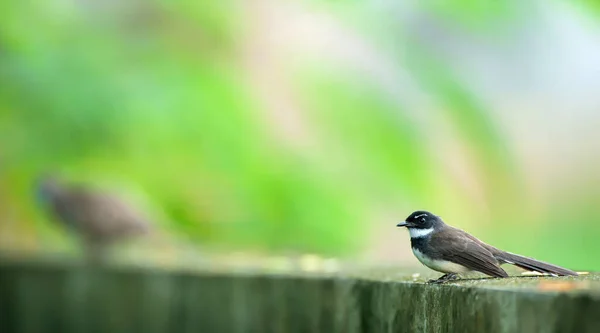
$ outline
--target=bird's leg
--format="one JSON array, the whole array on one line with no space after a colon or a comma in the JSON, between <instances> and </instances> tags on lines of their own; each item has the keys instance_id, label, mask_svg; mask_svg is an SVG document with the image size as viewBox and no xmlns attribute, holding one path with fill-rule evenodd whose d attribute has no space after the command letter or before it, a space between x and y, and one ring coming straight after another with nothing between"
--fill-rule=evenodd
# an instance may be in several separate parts
<instances>
[{"instance_id":1,"label":"bird's leg","mask_svg":"<svg viewBox=\"0 0 600 333\"><path fill-rule=\"evenodd\" d=\"M444 283L448 281L454 280L459 278L458 274L454 273L447 273L440 277L441 278L429 280L428 283L436 284L440 284Z\"/></svg>"},{"instance_id":2,"label":"bird's leg","mask_svg":"<svg viewBox=\"0 0 600 333\"><path fill-rule=\"evenodd\" d=\"M84 242L84 247L85 261L90 265L94 266L103 265L106 260L106 249L105 245L100 242L95 241L86 239Z\"/></svg>"}]
</instances>

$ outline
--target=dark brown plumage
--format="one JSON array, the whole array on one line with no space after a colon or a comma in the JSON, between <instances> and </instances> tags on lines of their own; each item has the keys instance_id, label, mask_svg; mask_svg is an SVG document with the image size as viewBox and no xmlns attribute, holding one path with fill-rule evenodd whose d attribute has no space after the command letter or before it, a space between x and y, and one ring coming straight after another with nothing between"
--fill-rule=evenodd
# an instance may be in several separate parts
<instances>
[{"instance_id":1,"label":"dark brown plumage","mask_svg":"<svg viewBox=\"0 0 600 333\"><path fill-rule=\"evenodd\" d=\"M433 233L429 240L430 248L435 249L439 249L439 251L434 251L432 257L459 263L464 266L472 270L481 272L488 275L496 277L507 277L508 275L500 266L498 261L495 257L491 246L485 244L474 237L461 230L446 225L445 228L452 228L454 232L448 233ZM450 248L454 251L445 251ZM440 243L445 244L440 247Z\"/></svg>"},{"instance_id":2,"label":"dark brown plumage","mask_svg":"<svg viewBox=\"0 0 600 333\"><path fill-rule=\"evenodd\" d=\"M108 246L117 241L147 233L151 226L143 214L117 196L110 193L91 189L80 185L64 183L55 177L45 176L39 180L37 187L38 195L47 210L55 219L69 229L73 230L81 237L86 253L91 260L97 260L101 258L103 250Z\"/></svg>"},{"instance_id":3,"label":"dark brown plumage","mask_svg":"<svg viewBox=\"0 0 600 333\"><path fill-rule=\"evenodd\" d=\"M548 263L534 259L504 251L496 248L483 242L471 235L459 229L446 225L445 227L454 229L457 232L453 235L459 235L459 241L465 242L470 249L478 249L474 251L477 255L479 261L487 261L483 258L489 258L489 253L495 260L495 264L502 273L486 265L488 271L480 270L478 271L492 276L503 277L507 276L505 271L498 266L501 264L511 264L519 267L523 269L533 271L555 275L568 276L576 276L577 272ZM492 274L494 270L501 275Z\"/></svg>"}]
</instances>

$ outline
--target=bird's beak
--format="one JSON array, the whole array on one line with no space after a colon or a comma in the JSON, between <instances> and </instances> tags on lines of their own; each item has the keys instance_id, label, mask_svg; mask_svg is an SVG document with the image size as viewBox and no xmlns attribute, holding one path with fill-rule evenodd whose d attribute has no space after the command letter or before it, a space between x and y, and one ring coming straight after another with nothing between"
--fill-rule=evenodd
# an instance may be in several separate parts
<instances>
[{"instance_id":1,"label":"bird's beak","mask_svg":"<svg viewBox=\"0 0 600 333\"><path fill-rule=\"evenodd\" d=\"M397 227L408 227L409 225L410 224L405 221L402 222L397 224Z\"/></svg>"}]
</instances>

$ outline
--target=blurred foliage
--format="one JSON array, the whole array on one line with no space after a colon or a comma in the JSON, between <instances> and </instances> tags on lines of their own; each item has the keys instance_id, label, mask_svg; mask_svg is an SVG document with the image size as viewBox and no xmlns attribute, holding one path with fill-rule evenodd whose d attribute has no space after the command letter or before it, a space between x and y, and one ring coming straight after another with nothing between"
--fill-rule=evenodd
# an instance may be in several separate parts
<instances>
[{"instance_id":1,"label":"blurred foliage","mask_svg":"<svg viewBox=\"0 0 600 333\"><path fill-rule=\"evenodd\" d=\"M32 218L35 207L31 201L30 184L36 173L47 169L60 171L75 179L93 182L99 178L113 176L141 185L154 204L163 210L169 221L165 226L194 240L268 249L289 249L339 253L355 247L352 235L358 230L356 220L344 206L344 195L339 193L319 170L296 158L266 135L253 115L255 104L236 75L236 68L219 63L230 56L228 39L234 17L221 15L222 6L212 2L209 9L186 2L164 5L157 2L132 3L135 8L87 8L98 4L79 3L73 10L90 11L67 17L57 17L50 6L61 4L40 2L34 5L18 4L6 5L8 21L3 21L2 87L3 128L0 141L5 142L2 174L8 187L14 189L3 204L18 207L19 218ZM166 21L177 22L164 31L156 26ZM35 27L22 25L34 15ZM188 35L176 28L189 28ZM110 17L117 11L124 17ZM190 37L178 45L177 40ZM122 6L109 2L106 6Z\"/></svg>"},{"instance_id":2,"label":"blurred foliage","mask_svg":"<svg viewBox=\"0 0 600 333\"><path fill-rule=\"evenodd\" d=\"M474 92L469 91L469 83L463 82L446 67L442 61L419 49L416 44L407 55L410 67L426 89L435 92L436 100L440 104L453 125L460 140L472 150L475 162L487 176L481 180L490 184L484 184L483 188L490 190L486 195L486 203L505 205L504 207L492 207L491 209L500 213L510 211L506 206L513 206L511 215L522 198L519 192L520 172L514 160L513 154L505 141L504 135L499 128L493 121L483 102L479 100Z\"/></svg>"},{"instance_id":3,"label":"blurred foliage","mask_svg":"<svg viewBox=\"0 0 600 333\"><path fill-rule=\"evenodd\" d=\"M330 60L307 61L311 57L293 59L299 67L288 88L296 94L311 146L300 148L293 146L273 128L280 125L254 88L259 80L248 69L246 47L256 36L251 28L263 19L250 17L254 13L240 3L228 1L84 1L33 1L0 3L0 230L2 247L10 239L13 247L31 247L45 240L61 243L32 200L31 182L40 171L56 170L74 180L93 183L109 180L143 193L162 228L199 244L238 249L269 251L308 251L339 255L354 253L370 245L367 235L382 215L394 214L399 220L416 208L448 212L449 218L463 218L462 226L479 223L479 233L502 245L529 250L532 255L549 253L554 240L563 236L549 232L527 248L511 237L512 231L488 228L494 223L512 228L532 217L516 155L489 107L444 59L388 20L380 22L361 13L369 8L367 2L297 2L323 5L331 19L355 17L356 37L375 54L383 52L409 72L417 87L433 100L434 110L420 110L401 98L396 100L349 65ZM479 31L517 19L519 2L433 1L422 8L440 19L458 22L463 28ZM424 112L443 119L451 128L452 139L464 149L465 158L471 161L472 178L482 189L483 195L465 194L465 186L440 158L441 152L432 140L438 128L415 119ZM583 245L559 258L558 262L599 267L588 258L572 260L568 257L587 250ZM584 205L581 218L589 222L593 205ZM550 213L536 218L555 221ZM577 235L570 235L567 243L577 243ZM522 230L538 230L535 222Z\"/></svg>"},{"instance_id":4,"label":"blurred foliage","mask_svg":"<svg viewBox=\"0 0 600 333\"><path fill-rule=\"evenodd\" d=\"M515 8L518 3L513 1L490 1L464 0L436 0L434 1L428 1L425 6L434 13L445 19L449 19L459 23L470 29L484 29L492 26L496 26L501 22L512 17L516 12Z\"/></svg>"}]
</instances>

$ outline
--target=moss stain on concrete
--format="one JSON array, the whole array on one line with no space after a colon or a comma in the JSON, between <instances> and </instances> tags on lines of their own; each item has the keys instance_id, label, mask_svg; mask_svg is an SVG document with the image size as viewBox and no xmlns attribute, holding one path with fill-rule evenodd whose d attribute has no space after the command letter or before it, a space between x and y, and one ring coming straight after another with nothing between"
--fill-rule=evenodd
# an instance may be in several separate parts
<instances>
[{"instance_id":1,"label":"moss stain on concrete","mask_svg":"<svg viewBox=\"0 0 600 333\"><path fill-rule=\"evenodd\" d=\"M92 268L68 264L43 264L20 261L0 261L0 332L115 332L344 332L589 332L600 332L600 274L557 278L519 277L503 279L481 279L476 276L443 285L430 285L423 282L439 275L419 269L362 269L331 274L269 274L258 272L239 273L166 270L120 267Z\"/></svg>"}]
</instances>

